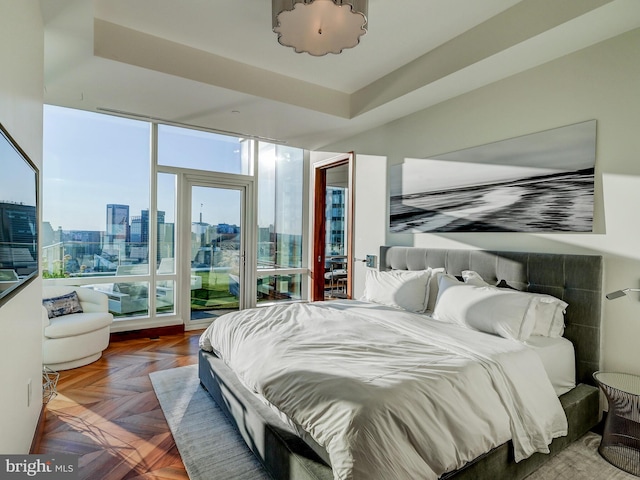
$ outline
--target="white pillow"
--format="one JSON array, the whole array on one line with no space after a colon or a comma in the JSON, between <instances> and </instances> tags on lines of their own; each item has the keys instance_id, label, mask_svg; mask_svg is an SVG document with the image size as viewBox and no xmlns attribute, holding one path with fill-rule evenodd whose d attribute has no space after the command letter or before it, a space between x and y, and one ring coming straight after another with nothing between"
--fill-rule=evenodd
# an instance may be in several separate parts
<instances>
[{"instance_id":1,"label":"white pillow","mask_svg":"<svg viewBox=\"0 0 640 480\"><path fill-rule=\"evenodd\" d=\"M477 272L469 270L465 270L461 273L465 284L469 284L479 286L492 286L486 282Z\"/></svg>"},{"instance_id":2,"label":"white pillow","mask_svg":"<svg viewBox=\"0 0 640 480\"><path fill-rule=\"evenodd\" d=\"M565 326L564 323L564 314L568 305L567 303L550 295L540 294L530 294L535 296L538 301L536 307L536 322L531 335L537 335L555 338L563 336Z\"/></svg>"},{"instance_id":3,"label":"white pillow","mask_svg":"<svg viewBox=\"0 0 640 480\"><path fill-rule=\"evenodd\" d=\"M439 320L451 322L487 333L495 334L507 338L521 341L525 341L531 334L535 325L535 308L538 302L535 297L518 291L501 289L489 286L479 286L464 284L449 275L443 275L439 282L439 290L433 317Z\"/></svg>"},{"instance_id":4,"label":"white pillow","mask_svg":"<svg viewBox=\"0 0 640 480\"><path fill-rule=\"evenodd\" d=\"M536 321L531 335L536 335L550 337L554 338L563 336L564 330L564 314L568 305L567 303L554 297L549 295L525 292L520 293L534 296L536 299L535 315ZM476 271L466 270L461 273L465 283L478 286L490 286Z\"/></svg>"},{"instance_id":5,"label":"white pillow","mask_svg":"<svg viewBox=\"0 0 640 480\"><path fill-rule=\"evenodd\" d=\"M366 273L364 294L362 300L373 302L413 312L423 313L426 309L429 295L429 280L431 276L431 269L416 271L393 270L389 271L380 271L368 269Z\"/></svg>"},{"instance_id":6,"label":"white pillow","mask_svg":"<svg viewBox=\"0 0 640 480\"><path fill-rule=\"evenodd\" d=\"M444 267L440 267L436 268L431 268L431 276L429 281L428 300L426 310L427 314L433 312L436 303L438 291L438 285L440 276L444 275Z\"/></svg>"}]
</instances>

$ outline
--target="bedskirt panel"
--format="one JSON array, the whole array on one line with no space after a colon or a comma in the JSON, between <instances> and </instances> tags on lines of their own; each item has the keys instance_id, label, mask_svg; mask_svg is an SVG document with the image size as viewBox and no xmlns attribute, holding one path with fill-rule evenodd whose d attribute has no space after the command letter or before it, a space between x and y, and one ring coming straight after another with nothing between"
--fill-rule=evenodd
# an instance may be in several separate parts
<instances>
[{"instance_id":1,"label":"bedskirt panel","mask_svg":"<svg viewBox=\"0 0 640 480\"><path fill-rule=\"evenodd\" d=\"M278 480L333 480L331 468L314 449L322 448L317 445L309 446L267 406L262 403L244 387L224 363L213 354L200 350L199 355L199 377L203 386L234 424L247 444L273 477ZM556 438L550 445L551 455L536 454L516 464L513 459L513 447L510 441L494 449L458 471L443 475L442 480L493 480L497 478L522 479L534 471L569 444L579 438L599 422L599 389L590 385L581 384L559 398L568 420L569 432L566 437Z\"/></svg>"}]
</instances>

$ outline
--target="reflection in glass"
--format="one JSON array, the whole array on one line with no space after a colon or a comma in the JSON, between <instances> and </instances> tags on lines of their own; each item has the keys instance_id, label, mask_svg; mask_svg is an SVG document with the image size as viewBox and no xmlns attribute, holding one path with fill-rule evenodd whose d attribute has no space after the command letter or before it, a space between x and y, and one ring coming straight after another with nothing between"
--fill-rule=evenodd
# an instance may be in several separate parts
<instances>
[{"instance_id":1,"label":"reflection in glass","mask_svg":"<svg viewBox=\"0 0 640 480\"><path fill-rule=\"evenodd\" d=\"M166 280L156 282L156 314L170 314L175 313L175 298L176 290L174 281Z\"/></svg>"},{"instance_id":2,"label":"reflection in glass","mask_svg":"<svg viewBox=\"0 0 640 480\"><path fill-rule=\"evenodd\" d=\"M263 276L258 272L257 288L258 304L265 303L270 303L276 301L298 301L302 299L301 292L302 274L270 275Z\"/></svg>"},{"instance_id":3,"label":"reflection in glass","mask_svg":"<svg viewBox=\"0 0 640 480\"><path fill-rule=\"evenodd\" d=\"M0 127L0 288L0 299L19 289L21 285L38 275L38 240L37 195L38 178L36 169L1 124Z\"/></svg>"},{"instance_id":4,"label":"reflection in glass","mask_svg":"<svg viewBox=\"0 0 640 480\"><path fill-rule=\"evenodd\" d=\"M176 196L176 185L177 179L175 174L159 173L157 179L157 206L158 210L157 227L157 274L175 274L175 237L176 233L175 224Z\"/></svg>"},{"instance_id":5,"label":"reflection in glass","mask_svg":"<svg viewBox=\"0 0 640 480\"><path fill-rule=\"evenodd\" d=\"M104 283L86 286L104 293L108 296L109 310L115 317L124 317L147 316L148 310L149 282L117 282L115 283Z\"/></svg>"},{"instance_id":6,"label":"reflection in glass","mask_svg":"<svg viewBox=\"0 0 640 480\"><path fill-rule=\"evenodd\" d=\"M240 259L241 245L241 218L242 192L238 190L197 186L193 186L191 191L192 203L191 252L192 287L191 292L191 320L211 318L228 311L238 309L241 285Z\"/></svg>"}]
</instances>

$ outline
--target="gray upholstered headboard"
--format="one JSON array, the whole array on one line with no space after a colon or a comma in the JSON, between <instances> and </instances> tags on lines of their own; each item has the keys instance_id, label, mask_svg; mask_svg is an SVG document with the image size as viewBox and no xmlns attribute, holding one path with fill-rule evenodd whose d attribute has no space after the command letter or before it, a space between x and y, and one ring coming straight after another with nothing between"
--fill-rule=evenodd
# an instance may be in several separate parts
<instances>
[{"instance_id":1,"label":"gray upholstered headboard","mask_svg":"<svg viewBox=\"0 0 640 480\"><path fill-rule=\"evenodd\" d=\"M444 267L446 272L458 276L465 270L473 270L479 273L485 281L496 284L503 279L510 286L519 290L552 295L569 303L565 318L565 337L573 342L576 352L576 382L593 384L592 373L599 369L600 331L601 321L603 260L601 256L475 250L439 249L412 247L382 246L380 250L380 269L420 270L429 267Z\"/></svg>"}]
</instances>

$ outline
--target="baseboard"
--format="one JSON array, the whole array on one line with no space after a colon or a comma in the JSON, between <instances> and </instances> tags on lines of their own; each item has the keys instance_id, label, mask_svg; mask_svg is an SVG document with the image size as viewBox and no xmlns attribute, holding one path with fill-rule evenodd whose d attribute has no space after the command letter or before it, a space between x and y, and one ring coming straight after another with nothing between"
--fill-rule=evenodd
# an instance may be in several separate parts
<instances>
[{"instance_id":1,"label":"baseboard","mask_svg":"<svg viewBox=\"0 0 640 480\"><path fill-rule=\"evenodd\" d=\"M40 443L44 433L45 422L46 418L46 404L43 404L41 410L36 427L32 441L29 453L34 454L39 452Z\"/></svg>"},{"instance_id":2,"label":"baseboard","mask_svg":"<svg viewBox=\"0 0 640 480\"><path fill-rule=\"evenodd\" d=\"M110 338L111 342L134 339L147 338L157 338L163 335L168 335L183 334L185 330L183 323L178 325L174 325L161 327L155 327L137 330L111 333Z\"/></svg>"}]
</instances>

